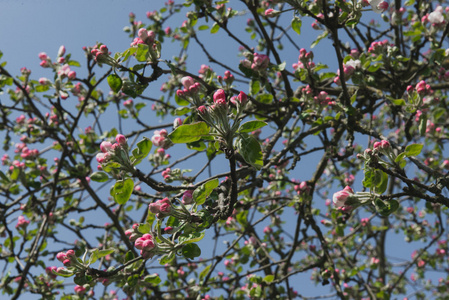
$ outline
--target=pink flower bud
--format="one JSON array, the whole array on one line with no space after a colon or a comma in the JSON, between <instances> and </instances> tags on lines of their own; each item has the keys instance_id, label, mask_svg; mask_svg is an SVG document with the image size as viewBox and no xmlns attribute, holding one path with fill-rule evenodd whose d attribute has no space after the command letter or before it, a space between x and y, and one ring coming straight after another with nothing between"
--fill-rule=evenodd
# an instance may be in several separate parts
<instances>
[{"instance_id":1,"label":"pink flower bud","mask_svg":"<svg viewBox=\"0 0 449 300\"><path fill-rule=\"evenodd\" d=\"M193 203L193 199L192 194L193 196L193 192L192 190L189 190L185 191L182 197L182 200L183 204L189 204Z\"/></svg>"},{"instance_id":2,"label":"pink flower bud","mask_svg":"<svg viewBox=\"0 0 449 300\"><path fill-rule=\"evenodd\" d=\"M333 202L336 207L339 207L344 206L349 197L354 194L353 189L348 186L347 185L344 189L338 192L334 193L333 198Z\"/></svg>"},{"instance_id":3,"label":"pink flower bud","mask_svg":"<svg viewBox=\"0 0 449 300\"><path fill-rule=\"evenodd\" d=\"M282 12L269 8L271 9L266 9L264 13L265 16L269 18L275 17L279 15Z\"/></svg>"},{"instance_id":4,"label":"pink flower bud","mask_svg":"<svg viewBox=\"0 0 449 300\"><path fill-rule=\"evenodd\" d=\"M40 60L44 60L43 61L48 59L48 57L46 53L44 52L40 52L38 56Z\"/></svg>"},{"instance_id":5,"label":"pink flower bud","mask_svg":"<svg viewBox=\"0 0 449 300\"><path fill-rule=\"evenodd\" d=\"M103 54L108 55L109 53L108 47L105 45L101 45L100 48L100 52Z\"/></svg>"},{"instance_id":6,"label":"pink flower bud","mask_svg":"<svg viewBox=\"0 0 449 300\"><path fill-rule=\"evenodd\" d=\"M143 41L148 37L148 33L146 29L145 28L140 28L142 29L139 29L138 33L139 39L140 37Z\"/></svg>"},{"instance_id":7,"label":"pink flower bud","mask_svg":"<svg viewBox=\"0 0 449 300\"><path fill-rule=\"evenodd\" d=\"M100 144L100 148L103 153L107 153L107 152L112 150L112 143L105 141L104 141Z\"/></svg>"},{"instance_id":8,"label":"pink flower bud","mask_svg":"<svg viewBox=\"0 0 449 300\"><path fill-rule=\"evenodd\" d=\"M59 252L56 256L57 259L61 262L62 262L67 259L66 253L62 252Z\"/></svg>"},{"instance_id":9,"label":"pink flower bud","mask_svg":"<svg viewBox=\"0 0 449 300\"><path fill-rule=\"evenodd\" d=\"M105 162L105 153L99 153L96 155L96 159L99 164L101 164Z\"/></svg>"},{"instance_id":10,"label":"pink flower bud","mask_svg":"<svg viewBox=\"0 0 449 300\"><path fill-rule=\"evenodd\" d=\"M195 82L193 78L189 76L186 76L181 79L181 82L184 87L184 88L189 89L189 87L193 85L194 83L195 85Z\"/></svg>"},{"instance_id":11,"label":"pink flower bud","mask_svg":"<svg viewBox=\"0 0 449 300\"><path fill-rule=\"evenodd\" d=\"M58 51L58 57L62 57L65 53L66 51L65 46L61 45Z\"/></svg>"},{"instance_id":12,"label":"pink flower bud","mask_svg":"<svg viewBox=\"0 0 449 300\"><path fill-rule=\"evenodd\" d=\"M71 71L67 73L69 74L67 75L70 80L72 80L76 78L76 73L75 71Z\"/></svg>"},{"instance_id":13,"label":"pink flower bud","mask_svg":"<svg viewBox=\"0 0 449 300\"><path fill-rule=\"evenodd\" d=\"M157 203L150 203L149 206L150 213L151 211L153 214L157 214L160 213L160 205Z\"/></svg>"},{"instance_id":14,"label":"pink flower bud","mask_svg":"<svg viewBox=\"0 0 449 300\"><path fill-rule=\"evenodd\" d=\"M126 138L125 136L121 134L117 134L115 139L116 139L117 144L119 144L121 146L126 145L127 141L126 142Z\"/></svg>"},{"instance_id":15,"label":"pink flower bud","mask_svg":"<svg viewBox=\"0 0 449 300\"><path fill-rule=\"evenodd\" d=\"M199 109L197 109L199 113L204 115L205 114L207 113L207 108L203 105L199 107L197 108Z\"/></svg>"},{"instance_id":16,"label":"pink flower bud","mask_svg":"<svg viewBox=\"0 0 449 300\"><path fill-rule=\"evenodd\" d=\"M213 98L214 103L220 102L221 104L223 101L226 102L226 97L225 93L223 89L220 89L218 90L214 93Z\"/></svg>"},{"instance_id":17,"label":"pink flower bud","mask_svg":"<svg viewBox=\"0 0 449 300\"><path fill-rule=\"evenodd\" d=\"M148 251L154 248L155 246L154 242L152 241L154 240L148 239L144 241L142 245L142 250L144 250Z\"/></svg>"}]
</instances>

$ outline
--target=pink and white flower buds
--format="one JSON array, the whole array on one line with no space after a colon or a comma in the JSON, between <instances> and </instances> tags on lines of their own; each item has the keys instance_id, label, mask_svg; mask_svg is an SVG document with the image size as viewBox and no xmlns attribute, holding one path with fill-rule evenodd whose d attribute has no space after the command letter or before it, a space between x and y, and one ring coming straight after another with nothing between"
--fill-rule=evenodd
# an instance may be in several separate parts
<instances>
[{"instance_id":1,"label":"pink and white flower buds","mask_svg":"<svg viewBox=\"0 0 449 300\"><path fill-rule=\"evenodd\" d=\"M266 9L264 13L265 16L269 18L272 18L277 16L280 15L281 12L277 10L272 9L270 8L271 9Z\"/></svg>"},{"instance_id":2,"label":"pink and white flower buds","mask_svg":"<svg viewBox=\"0 0 449 300\"><path fill-rule=\"evenodd\" d=\"M333 198L333 202L336 207L340 207L344 206L347 200L353 195L354 195L354 192L352 188L348 186L347 185L344 189L338 192L334 193Z\"/></svg>"},{"instance_id":3,"label":"pink and white flower buds","mask_svg":"<svg viewBox=\"0 0 449 300\"><path fill-rule=\"evenodd\" d=\"M60 57L64 56L64 55L66 51L66 49L64 45L61 45L58 51L58 55L56 56Z\"/></svg>"},{"instance_id":4,"label":"pink and white flower buds","mask_svg":"<svg viewBox=\"0 0 449 300\"><path fill-rule=\"evenodd\" d=\"M181 79L181 82L185 89L189 89L191 86L195 84L195 82L193 78L189 76L186 76Z\"/></svg>"},{"instance_id":5,"label":"pink and white flower buds","mask_svg":"<svg viewBox=\"0 0 449 300\"><path fill-rule=\"evenodd\" d=\"M127 144L127 141L125 136L121 134L117 134L115 139L116 139L117 144L120 144L118 145L123 146Z\"/></svg>"},{"instance_id":6,"label":"pink and white flower buds","mask_svg":"<svg viewBox=\"0 0 449 300\"><path fill-rule=\"evenodd\" d=\"M25 218L25 217L21 215L21 216L18 217L18 221L15 227L18 228L25 228L29 225L30 221Z\"/></svg>"}]
</instances>

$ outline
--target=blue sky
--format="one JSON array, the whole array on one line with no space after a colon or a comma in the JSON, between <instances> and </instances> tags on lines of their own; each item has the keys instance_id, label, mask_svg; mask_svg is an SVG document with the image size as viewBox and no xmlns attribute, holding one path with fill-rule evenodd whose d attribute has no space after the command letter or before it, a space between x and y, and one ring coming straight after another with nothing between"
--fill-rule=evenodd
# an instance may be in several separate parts
<instances>
[{"instance_id":1,"label":"blue sky","mask_svg":"<svg viewBox=\"0 0 449 300\"><path fill-rule=\"evenodd\" d=\"M123 31L123 27L127 25L129 12L134 12L137 20L147 21L145 12L158 9L164 4L164 0L141 1L137 0L121 1L116 0L104 1L77 1L56 0L44 1L10 1L0 0L0 49L3 53L2 61L8 61L7 69L14 75L19 75L21 66L32 70L31 78L36 79L43 77L50 77L53 73L40 67L38 53L45 52L54 59L61 44L65 46L68 53L72 53L72 58L80 62L82 66L77 72L82 70L85 65L83 46L92 46L99 42L106 44L113 53L125 50L129 47L130 39ZM238 45L228 45L229 49L217 42L218 35L206 40L214 50L214 55L225 56L227 61L234 60L233 65L237 66L239 59L236 55ZM330 42L326 39L313 50L317 61L323 61L332 66L329 71L336 71L333 55L329 55ZM309 29L310 22L303 24L303 32L307 31L298 40L299 46L308 49L313 39L319 33ZM163 47L163 59L171 59L171 55L178 52L179 45L166 43ZM189 60L188 70L195 74L203 62L192 56L193 61ZM291 64L297 60L298 52L294 50L288 54L287 68L291 69ZM149 91L158 91L162 82L157 82L149 86ZM184 19L171 20L179 26ZM309 161L312 171L315 162ZM303 180L308 178L301 174L299 179ZM309 292L300 291L306 296ZM307 281L307 276L300 275ZM286 20L292 18L287 15ZM109 89L104 87L105 93ZM307 169L302 165L302 170ZM302 283L297 287L303 287ZM218 66L213 69L219 70ZM184 1L174 1L179 3ZM300 84L295 83L295 87Z\"/></svg>"}]
</instances>

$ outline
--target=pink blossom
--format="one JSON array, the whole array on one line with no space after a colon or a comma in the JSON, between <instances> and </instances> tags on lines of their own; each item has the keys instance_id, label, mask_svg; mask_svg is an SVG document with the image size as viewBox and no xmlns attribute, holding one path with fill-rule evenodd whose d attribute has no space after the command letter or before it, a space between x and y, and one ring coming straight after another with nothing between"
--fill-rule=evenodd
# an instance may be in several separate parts
<instances>
[{"instance_id":1,"label":"pink blossom","mask_svg":"<svg viewBox=\"0 0 449 300\"><path fill-rule=\"evenodd\" d=\"M64 55L66 51L66 49L64 45L61 45L58 51L58 55L56 56L61 57Z\"/></svg>"},{"instance_id":2,"label":"pink blossom","mask_svg":"<svg viewBox=\"0 0 449 300\"><path fill-rule=\"evenodd\" d=\"M183 204L189 204L193 203L193 192L192 190L188 190L186 191L185 191L182 197L182 200Z\"/></svg>"},{"instance_id":3,"label":"pink blossom","mask_svg":"<svg viewBox=\"0 0 449 300\"><path fill-rule=\"evenodd\" d=\"M125 136L121 134L117 134L115 139L116 139L117 144L121 146L122 146L126 145L127 141Z\"/></svg>"},{"instance_id":4,"label":"pink blossom","mask_svg":"<svg viewBox=\"0 0 449 300\"><path fill-rule=\"evenodd\" d=\"M44 52L40 52L38 56L40 60L47 60L48 58L47 54Z\"/></svg>"},{"instance_id":5,"label":"pink blossom","mask_svg":"<svg viewBox=\"0 0 449 300\"><path fill-rule=\"evenodd\" d=\"M112 143L105 141L104 141L100 144L100 148L103 153L106 153L112 150Z\"/></svg>"},{"instance_id":6,"label":"pink blossom","mask_svg":"<svg viewBox=\"0 0 449 300\"><path fill-rule=\"evenodd\" d=\"M87 289L83 286L76 285L74 288L75 293L79 295L81 295L85 294L86 290Z\"/></svg>"},{"instance_id":7,"label":"pink blossom","mask_svg":"<svg viewBox=\"0 0 449 300\"><path fill-rule=\"evenodd\" d=\"M264 13L265 16L269 18L275 17L279 15L282 12L269 8L271 9L266 9Z\"/></svg>"},{"instance_id":8,"label":"pink blossom","mask_svg":"<svg viewBox=\"0 0 449 300\"><path fill-rule=\"evenodd\" d=\"M181 79L181 82L184 87L184 88L189 89L189 87L195 84L195 83L194 79L190 76L186 76Z\"/></svg>"},{"instance_id":9,"label":"pink blossom","mask_svg":"<svg viewBox=\"0 0 449 300\"><path fill-rule=\"evenodd\" d=\"M68 78L72 80L76 78L76 72L74 71L69 71L67 75L68 77Z\"/></svg>"},{"instance_id":10,"label":"pink blossom","mask_svg":"<svg viewBox=\"0 0 449 300\"><path fill-rule=\"evenodd\" d=\"M444 9L440 6L436 6L438 7L433 12L428 15L427 19L433 26L438 25L444 22L444 15L442 14L443 10Z\"/></svg>"},{"instance_id":11,"label":"pink blossom","mask_svg":"<svg viewBox=\"0 0 449 300\"><path fill-rule=\"evenodd\" d=\"M340 207L345 205L346 201L350 198L350 196L354 195L354 192L351 187L347 186L344 189L338 192L334 193L333 198L333 202L336 207Z\"/></svg>"},{"instance_id":12,"label":"pink blossom","mask_svg":"<svg viewBox=\"0 0 449 300\"><path fill-rule=\"evenodd\" d=\"M25 217L21 215L21 216L18 217L18 221L15 227L18 228L25 228L29 225L30 221L25 218Z\"/></svg>"}]
</instances>

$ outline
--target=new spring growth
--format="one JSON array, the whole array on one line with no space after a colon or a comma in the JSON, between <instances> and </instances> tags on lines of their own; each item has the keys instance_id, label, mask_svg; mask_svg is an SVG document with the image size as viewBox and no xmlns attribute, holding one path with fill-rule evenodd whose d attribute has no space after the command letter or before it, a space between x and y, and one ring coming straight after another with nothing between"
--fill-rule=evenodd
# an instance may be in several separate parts
<instances>
[{"instance_id":1,"label":"new spring growth","mask_svg":"<svg viewBox=\"0 0 449 300\"><path fill-rule=\"evenodd\" d=\"M226 99L227 97L225 91L222 89L218 89L213 96L213 104L208 107L202 105L197 108L198 113L205 122L211 127L215 128L221 140L225 140L229 147L232 145L232 140L235 136L235 134L240 125L240 117L247 102L247 95L241 91L237 96L232 96L228 103ZM232 110L229 103L236 107L236 111ZM231 118L233 122L231 126L230 122Z\"/></svg>"},{"instance_id":2,"label":"new spring growth","mask_svg":"<svg viewBox=\"0 0 449 300\"><path fill-rule=\"evenodd\" d=\"M367 163L373 162L377 162L384 165L388 167L397 167L395 160L397 156L394 152L389 142L385 140L381 140L383 141L373 143L373 149L369 148L366 149L363 154L358 154L357 157L364 160ZM384 159L386 156L387 160Z\"/></svg>"},{"instance_id":3,"label":"new spring growth","mask_svg":"<svg viewBox=\"0 0 449 300\"><path fill-rule=\"evenodd\" d=\"M156 232L146 233L140 233L139 228L140 224L134 224L132 228L125 231L125 235L128 237L131 242L133 242L135 247L140 250L140 253L144 259L149 259L156 255L160 255L165 254L173 250L173 243L165 238L162 237L160 222L158 222L156 226ZM164 228L164 233L168 233L167 232Z\"/></svg>"},{"instance_id":4,"label":"new spring growth","mask_svg":"<svg viewBox=\"0 0 449 300\"><path fill-rule=\"evenodd\" d=\"M188 101L196 107L202 106L203 102L201 98L200 100L199 93L201 90L201 85L197 82L190 76L186 76L181 79L181 82L184 88L182 90L180 89L176 91L177 96Z\"/></svg>"},{"instance_id":5,"label":"new spring growth","mask_svg":"<svg viewBox=\"0 0 449 300\"><path fill-rule=\"evenodd\" d=\"M179 220L189 220L191 219L191 215L189 211L182 205L179 207L174 206L168 198L164 198L164 199L156 201L156 202L149 204L149 211L153 213L154 214L156 214L157 218L162 219L168 216L171 216Z\"/></svg>"},{"instance_id":6,"label":"new spring growth","mask_svg":"<svg viewBox=\"0 0 449 300\"><path fill-rule=\"evenodd\" d=\"M347 186L343 189L333 194L333 202L336 208L352 209L365 203L373 199L374 194L367 192L359 192L355 193L351 187Z\"/></svg>"},{"instance_id":7,"label":"new spring growth","mask_svg":"<svg viewBox=\"0 0 449 300\"><path fill-rule=\"evenodd\" d=\"M144 28L140 28L138 32L138 37L135 38L131 44L131 47L138 47L139 44L147 45L148 47L149 58L148 60L152 62L158 61L156 60L160 58L160 47L157 46L161 44L155 40L155 36L156 36L155 32L148 30Z\"/></svg>"},{"instance_id":8,"label":"new spring growth","mask_svg":"<svg viewBox=\"0 0 449 300\"><path fill-rule=\"evenodd\" d=\"M96 61L101 64L106 64L113 67L117 67L118 63L117 61L110 56L110 54L109 50L107 46L103 44L104 45L97 46L99 45L95 45L91 51L91 53L94 57L95 61Z\"/></svg>"},{"instance_id":9,"label":"new spring growth","mask_svg":"<svg viewBox=\"0 0 449 300\"><path fill-rule=\"evenodd\" d=\"M96 159L99 164L103 166L111 162L114 162L119 164L120 169L130 172L132 172L133 168L128 154L129 148L127 144L127 140L125 136L121 134L117 134L116 138L116 143L113 144L107 141L103 141L100 145L101 152L96 155Z\"/></svg>"}]
</instances>

